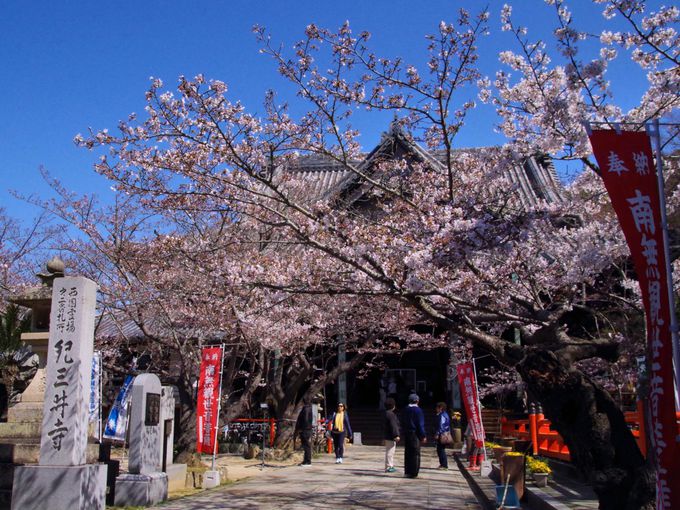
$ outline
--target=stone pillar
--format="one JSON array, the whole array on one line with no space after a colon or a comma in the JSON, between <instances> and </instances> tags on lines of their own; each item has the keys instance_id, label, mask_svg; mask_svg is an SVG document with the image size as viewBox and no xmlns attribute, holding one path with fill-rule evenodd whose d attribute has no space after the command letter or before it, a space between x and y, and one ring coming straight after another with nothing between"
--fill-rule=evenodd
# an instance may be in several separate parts
<instances>
[{"instance_id":1,"label":"stone pillar","mask_svg":"<svg viewBox=\"0 0 680 510\"><path fill-rule=\"evenodd\" d=\"M337 382L337 396L338 402L343 402L347 407L347 376L346 372L342 372L338 377ZM346 362L346 347L345 338L341 336L338 341L338 365L342 364Z\"/></svg>"},{"instance_id":2,"label":"stone pillar","mask_svg":"<svg viewBox=\"0 0 680 510\"><path fill-rule=\"evenodd\" d=\"M161 384L159 378L154 374L141 374L134 379L132 386L130 419L129 428L129 472L135 474L143 474L159 472L161 468L162 439L160 418L161 400Z\"/></svg>"},{"instance_id":3,"label":"stone pillar","mask_svg":"<svg viewBox=\"0 0 680 510\"><path fill-rule=\"evenodd\" d=\"M46 369L46 388L43 412L42 434L39 465L58 466L82 465L86 463L86 456L89 416L89 406L96 298L96 283L84 278L66 277L56 280L53 289L50 338Z\"/></svg>"},{"instance_id":4,"label":"stone pillar","mask_svg":"<svg viewBox=\"0 0 680 510\"><path fill-rule=\"evenodd\" d=\"M174 386L163 386L161 396L161 422L163 426L164 445L165 453L164 471L167 475L168 479L168 492L185 489L187 470L187 464L178 464L174 463L174 427L175 409Z\"/></svg>"},{"instance_id":5,"label":"stone pillar","mask_svg":"<svg viewBox=\"0 0 680 510\"><path fill-rule=\"evenodd\" d=\"M55 278L53 285L49 340L47 355L45 388L40 450L39 466L25 466L15 469L12 500L12 510L28 508L39 510L44 509L105 509L106 465L98 464L86 465L89 399L94 333L94 321L96 301L96 283L83 277Z\"/></svg>"},{"instance_id":6,"label":"stone pillar","mask_svg":"<svg viewBox=\"0 0 680 510\"><path fill-rule=\"evenodd\" d=\"M161 419L161 396L162 388L159 378L153 374L141 374L133 381L131 393L131 405L129 427L129 459L128 464L129 474L119 476L116 480L115 506L150 506L167 499L168 485L167 475L161 471L162 459L163 437Z\"/></svg>"},{"instance_id":7,"label":"stone pillar","mask_svg":"<svg viewBox=\"0 0 680 510\"><path fill-rule=\"evenodd\" d=\"M173 386L163 386L161 394L161 414L160 419L162 427L163 443L162 447L165 452L165 458L163 463L166 468L173 463L174 433L175 400L173 394Z\"/></svg>"}]
</instances>

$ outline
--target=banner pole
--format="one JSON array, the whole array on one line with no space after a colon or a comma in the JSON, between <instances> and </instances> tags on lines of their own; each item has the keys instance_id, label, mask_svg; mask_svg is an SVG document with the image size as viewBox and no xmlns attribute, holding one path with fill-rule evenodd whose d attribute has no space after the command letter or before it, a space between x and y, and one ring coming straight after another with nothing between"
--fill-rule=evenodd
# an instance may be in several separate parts
<instances>
[{"instance_id":1,"label":"banner pole","mask_svg":"<svg viewBox=\"0 0 680 510\"><path fill-rule=\"evenodd\" d=\"M102 419L102 410L103 394L102 387L103 365L103 357L100 353L100 358L98 374L99 396L97 425L98 437L99 442L102 443L103 442Z\"/></svg>"},{"instance_id":2,"label":"banner pole","mask_svg":"<svg viewBox=\"0 0 680 510\"><path fill-rule=\"evenodd\" d=\"M655 141L655 150L658 188L662 231L667 278L669 313L671 323L670 325L675 383L675 401L676 411L680 410L679 394L680 388L680 346L678 342L678 329L677 318L675 312L675 308L673 286L672 267L670 256L669 240L663 172L663 163L661 149L661 143L660 124L658 118L653 120L653 129L647 131Z\"/></svg>"},{"instance_id":3,"label":"banner pole","mask_svg":"<svg viewBox=\"0 0 680 510\"><path fill-rule=\"evenodd\" d=\"M484 426L482 416L482 412L481 403L479 395L479 388L477 375L475 358L472 359L473 368L473 372L475 380L475 385L477 400L477 406L479 410L479 419L482 437L483 461L488 460L487 455L485 443L486 441Z\"/></svg>"},{"instance_id":4,"label":"banner pole","mask_svg":"<svg viewBox=\"0 0 680 510\"><path fill-rule=\"evenodd\" d=\"M220 380L219 384L218 401L217 414L215 420L214 440L213 444L212 461L212 471L215 471L216 456L217 444L217 439L219 428L219 419L221 408L222 381L223 368L224 360L224 344L221 344L220 348L221 348Z\"/></svg>"}]
</instances>

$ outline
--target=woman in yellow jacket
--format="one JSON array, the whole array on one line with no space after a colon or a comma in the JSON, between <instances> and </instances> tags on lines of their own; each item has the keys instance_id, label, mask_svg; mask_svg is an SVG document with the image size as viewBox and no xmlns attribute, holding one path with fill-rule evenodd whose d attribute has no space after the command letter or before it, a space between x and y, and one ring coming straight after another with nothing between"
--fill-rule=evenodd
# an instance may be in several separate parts
<instances>
[{"instance_id":1,"label":"woman in yellow jacket","mask_svg":"<svg viewBox=\"0 0 680 510\"><path fill-rule=\"evenodd\" d=\"M329 421L331 425L331 432L333 440L336 459L336 465L343 462L344 447L345 439L350 440L352 436L352 432L347 412L344 403L338 403L336 412L334 412Z\"/></svg>"}]
</instances>

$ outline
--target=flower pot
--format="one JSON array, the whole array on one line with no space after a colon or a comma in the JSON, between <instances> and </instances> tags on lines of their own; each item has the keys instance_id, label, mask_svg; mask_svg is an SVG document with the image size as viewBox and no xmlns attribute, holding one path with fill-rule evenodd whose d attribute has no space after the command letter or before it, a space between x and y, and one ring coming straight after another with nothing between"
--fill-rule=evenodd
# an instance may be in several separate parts
<instances>
[{"instance_id":1,"label":"flower pot","mask_svg":"<svg viewBox=\"0 0 680 510\"><path fill-rule=\"evenodd\" d=\"M458 445L455 447L459 447L459 446L462 441L462 433L461 428L455 427L453 428L452 429L452 434L454 441L454 445Z\"/></svg>"},{"instance_id":2,"label":"flower pot","mask_svg":"<svg viewBox=\"0 0 680 510\"><path fill-rule=\"evenodd\" d=\"M529 440L515 440L513 443L513 451L523 453L527 454L526 453L530 451L531 445L531 441Z\"/></svg>"},{"instance_id":3,"label":"flower pot","mask_svg":"<svg viewBox=\"0 0 680 510\"><path fill-rule=\"evenodd\" d=\"M509 478L509 482L515 489L515 491L519 499L523 498L525 481L525 460L523 455L504 455L501 462L501 483L505 484Z\"/></svg>"},{"instance_id":4,"label":"flower pot","mask_svg":"<svg viewBox=\"0 0 680 510\"><path fill-rule=\"evenodd\" d=\"M549 475L549 473L532 473L533 478L535 483L537 487L546 487Z\"/></svg>"},{"instance_id":5,"label":"flower pot","mask_svg":"<svg viewBox=\"0 0 680 510\"><path fill-rule=\"evenodd\" d=\"M498 447L494 447L493 450L494 457L497 463L500 464L504 455L509 452L512 451L512 447L499 446Z\"/></svg>"}]
</instances>

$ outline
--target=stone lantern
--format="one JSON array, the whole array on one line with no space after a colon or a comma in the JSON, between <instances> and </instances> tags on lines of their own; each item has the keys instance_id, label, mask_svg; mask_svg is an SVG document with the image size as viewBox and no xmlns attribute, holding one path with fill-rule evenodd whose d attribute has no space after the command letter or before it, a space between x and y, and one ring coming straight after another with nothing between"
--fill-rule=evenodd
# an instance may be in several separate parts
<instances>
[{"instance_id":1,"label":"stone lantern","mask_svg":"<svg viewBox=\"0 0 680 510\"><path fill-rule=\"evenodd\" d=\"M64 262L56 256L46 263L46 273L37 273L42 285L30 288L24 292L10 297L9 301L18 305L31 309L31 320L30 331L22 333L21 340L31 348L32 352L38 356L38 369L33 379L21 396L21 401L8 410L8 422L36 423L41 424L45 391L45 371L49 333L50 312L52 292L52 284L55 278L64 276Z\"/></svg>"}]
</instances>

